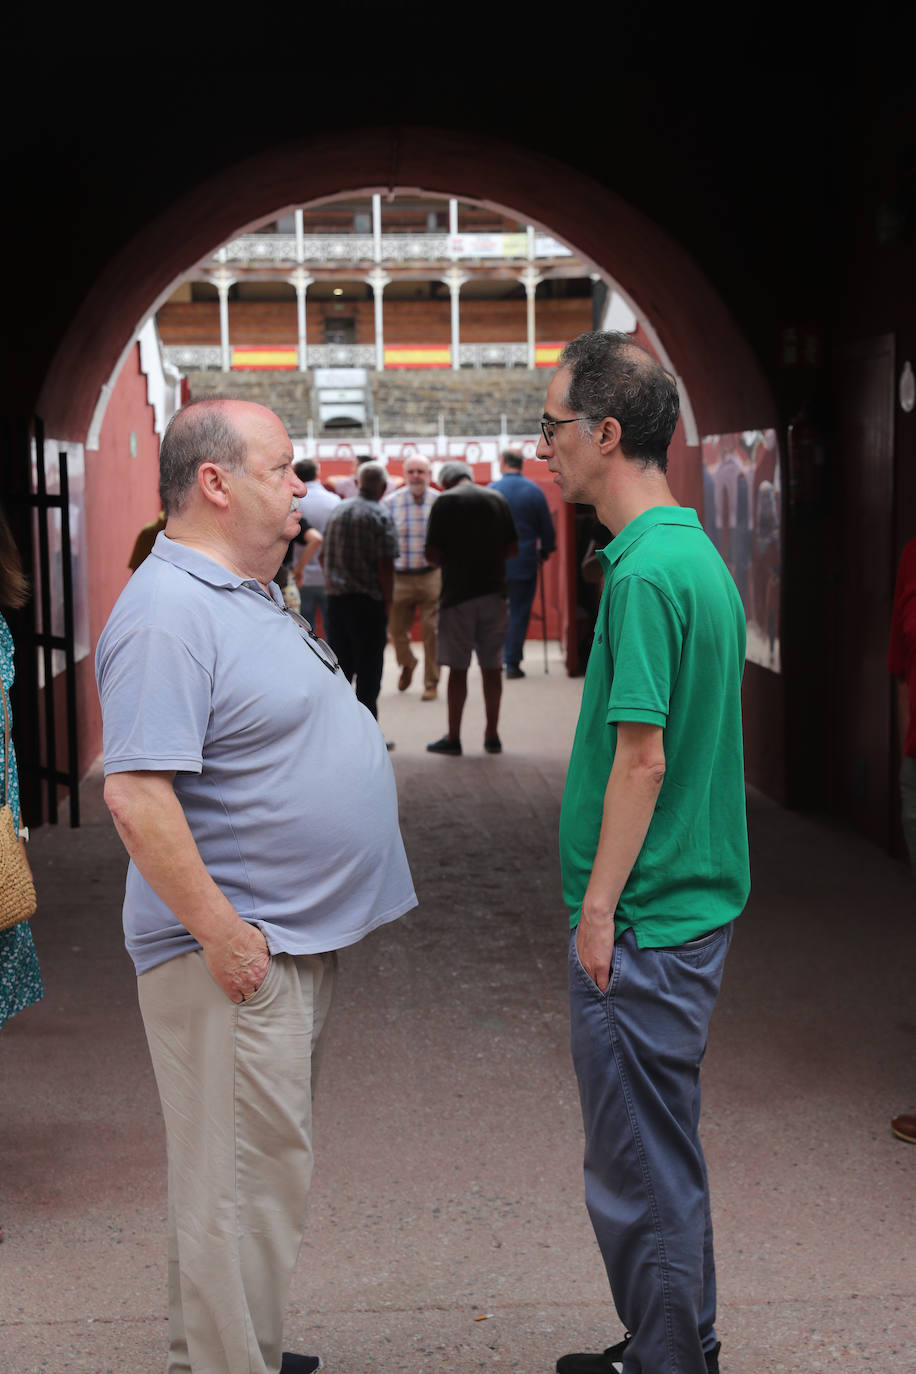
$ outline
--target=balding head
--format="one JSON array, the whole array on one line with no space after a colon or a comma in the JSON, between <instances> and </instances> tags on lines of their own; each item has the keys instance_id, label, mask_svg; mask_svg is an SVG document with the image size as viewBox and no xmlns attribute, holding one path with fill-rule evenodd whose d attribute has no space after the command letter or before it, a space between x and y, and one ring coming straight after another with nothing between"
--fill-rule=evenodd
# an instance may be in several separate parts
<instances>
[{"instance_id":1,"label":"balding head","mask_svg":"<svg viewBox=\"0 0 916 1374\"><path fill-rule=\"evenodd\" d=\"M266 408L232 398L213 397L192 402L176 413L168 424L160 445L160 501L166 515L177 515L185 505L188 493L196 483L198 469L203 462L211 461L228 470L237 472L244 470L248 444L237 422L248 412L262 411Z\"/></svg>"},{"instance_id":2,"label":"balding head","mask_svg":"<svg viewBox=\"0 0 916 1374\"><path fill-rule=\"evenodd\" d=\"M404 460L404 477L406 485L417 500L421 500L429 484L431 477L431 467L428 459L423 454L413 454Z\"/></svg>"}]
</instances>

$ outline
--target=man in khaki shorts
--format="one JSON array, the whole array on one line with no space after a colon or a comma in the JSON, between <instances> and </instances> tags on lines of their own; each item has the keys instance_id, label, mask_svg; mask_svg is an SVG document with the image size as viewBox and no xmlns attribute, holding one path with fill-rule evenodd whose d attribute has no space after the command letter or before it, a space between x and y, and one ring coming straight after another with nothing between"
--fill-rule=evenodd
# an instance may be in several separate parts
<instances>
[{"instance_id":1,"label":"man in khaki shorts","mask_svg":"<svg viewBox=\"0 0 916 1374\"><path fill-rule=\"evenodd\" d=\"M426 538L426 561L443 569L438 626L438 662L450 669L447 689L448 733L427 746L428 752L456 756L462 753L460 735L462 715L467 695L467 676L472 651L476 653L481 670L486 718L484 748L487 753L501 753L498 723L502 686L502 662L508 615L505 563L517 552L517 532L508 502L497 493L476 485L470 468L462 462L447 462L440 470L439 481L443 491L430 512Z\"/></svg>"}]
</instances>

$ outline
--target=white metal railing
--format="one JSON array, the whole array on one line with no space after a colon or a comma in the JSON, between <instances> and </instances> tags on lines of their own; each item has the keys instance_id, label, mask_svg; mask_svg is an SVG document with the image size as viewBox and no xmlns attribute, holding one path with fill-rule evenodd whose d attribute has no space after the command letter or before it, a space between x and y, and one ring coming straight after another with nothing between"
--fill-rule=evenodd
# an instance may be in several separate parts
<instances>
[{"instance_id":1,"label":"white metal railing","mask_svg":"<svg viewBox=\"0 0 916 1374\"><path fill-rule=\"evenodd\" d=\"M242 235L224 246L205 263L214 265L232 263L242 266L294 266L300 263L328 266L339 264L375 264L375 241L372 234L302 235L302 257L298 254L296 234L262 234ZM524 234L381 234L381 262L396 265L414 262L449 262L475 260L528 260ZM547 234L534 234L534 260L573 256L571 250Z\"/></svg>"},{"instance_id":2,"label":"white metal railing","mask_svg":"<svg viewBox=\"0 0 916 1374\"><path fill-rule=\"evenodd\" d=\"M495 342L491 343L463 343L459 345L459 360L461 368L478 368L493 367L506 368L527 366L528 350L525 342ZM374 369L376 358L375 346L371 344L309 344L307 349L309 371L318 368L356 367ZM222 353L219 345L166 345L162 350L165 361L182 370L196 370L219 369L222 365ZM269 345L273 348L296 350L295 342ZM235 347L256 347L236 344Z\"/></svg>"},{"instance_id":3,"label":"white metal railing","mask_svg":"<svg viewBox=\"0 0 916 1374\"><path fill-rule=\"evenodd\" d=\"M165 361L180 369L194 370L219 369L222 364L222 352L219 345L162 346L162 353Z\"/></svg>"}]
</instances>

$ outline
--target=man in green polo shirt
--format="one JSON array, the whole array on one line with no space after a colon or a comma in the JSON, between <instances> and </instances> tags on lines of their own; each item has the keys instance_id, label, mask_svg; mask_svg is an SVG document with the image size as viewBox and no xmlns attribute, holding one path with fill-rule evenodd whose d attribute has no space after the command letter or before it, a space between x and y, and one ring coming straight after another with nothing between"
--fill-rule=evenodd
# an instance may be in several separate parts
<instances>
[{"instance_id":1,"label":"man in green polo shirt","mask_svg":"<svg viewBox=\"0 0 916 1374\"><path fill-rule=\"evenodd\" d=\"M705 1163L698 1135L700 1104L699 1071L734 920L746 904L749 882L740 698L747 628L735 583L692 510L679 508L666 481L667 450L680 412L675 380L625 335L593 331L567 345L549 387L538 448L567 501L590 504L614 537L601 555L605 580L562 806L560 844L564 896L570 910L570 1040L584 1118L586 1201L626 1336L601 1354L569 1354L556 1363L560 1374L718 1374L713 1247Z\"/></svg>"}]
</instances>

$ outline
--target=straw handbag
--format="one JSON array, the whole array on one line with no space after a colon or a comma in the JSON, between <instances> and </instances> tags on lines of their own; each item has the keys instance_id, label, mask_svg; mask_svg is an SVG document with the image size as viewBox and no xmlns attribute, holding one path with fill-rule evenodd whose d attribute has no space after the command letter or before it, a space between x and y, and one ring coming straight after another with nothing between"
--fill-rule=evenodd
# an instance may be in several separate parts
<instances>
[{"instance_id":1,"label":"straw handbag","mask_svg":"<svg viewBox=\"0 0 916 1374\"><path fill-rule=\"evenodd\" d=\"M0 684L0 694L3 698L4 720L4 777L3 804L0 808L0 931L8 929L33 915L36 909L37 902L33 879L18 836L9 800L10 754L10 721L5 689Z\"/></svg>"}]
</instances>

